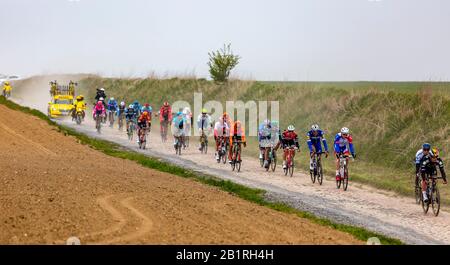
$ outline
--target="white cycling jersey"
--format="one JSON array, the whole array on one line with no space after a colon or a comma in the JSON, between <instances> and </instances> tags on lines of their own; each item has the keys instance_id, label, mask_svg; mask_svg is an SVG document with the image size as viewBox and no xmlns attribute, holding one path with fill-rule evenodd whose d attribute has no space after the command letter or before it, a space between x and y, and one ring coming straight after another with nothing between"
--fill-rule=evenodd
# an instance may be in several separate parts
<instances>
[{"instance_id":1,"label":"white cycling jersey","mask_svg":"<svg viewBox=\"0 0 450 265\"><path fill-rule=\"evenodd\" d=\"M416 154L415 158L415 162L416 164L420 164L420 162L424 155L423 153L423 149L419 149ZM431 155L433 155L432 151L431 150L429 151Z\"/></svg>"},{"instance_id":2,"label":"white cycling jersey","mask_svg":"<svg viewBox=\"0 0 450 265\"><path fill-rule=\"evenodd\" d=\"M204 116L201 114L200 114L197 119L197 123L198 129L208 129L210 127L211 121L211 116L207 114Z\"/></svg>"},{"instance_id":3,"label":"white cycling jersey","mask_svg":"<svg viewBox=\"0 0 450 265\"><path fill-rule=\"evenodd\" d=\"M217 122L216 123L214 129L214 135L217 136L229 136L230 129L228 123L223 123L219 121ZM225 135L224 133L225 131Z\"/></svg>"}]
</instances>

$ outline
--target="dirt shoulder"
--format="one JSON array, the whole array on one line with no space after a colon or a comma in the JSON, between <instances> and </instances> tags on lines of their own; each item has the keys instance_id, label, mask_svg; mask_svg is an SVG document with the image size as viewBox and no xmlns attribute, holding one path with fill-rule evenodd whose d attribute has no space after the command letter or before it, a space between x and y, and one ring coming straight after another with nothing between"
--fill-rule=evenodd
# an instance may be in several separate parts
<instances>
[{"instance_id":1,"label":"dirt shoulder","mask_svg":"<svg viewBox=\"0 0 450 265\"><path fill-rule=\"evenodd\" d=\"M131 161L111 157L80 144L72 137L65 136L41 119L0 106L0 167L2 171L0 178L0 244L62 244L70 235L79 237L82 243L92 243L201 244L354 244L362 243L350 235L311 222L293 215L279 212L245 201L218 189L187 179L145 168Z\"/></svg>"}]
</instances>

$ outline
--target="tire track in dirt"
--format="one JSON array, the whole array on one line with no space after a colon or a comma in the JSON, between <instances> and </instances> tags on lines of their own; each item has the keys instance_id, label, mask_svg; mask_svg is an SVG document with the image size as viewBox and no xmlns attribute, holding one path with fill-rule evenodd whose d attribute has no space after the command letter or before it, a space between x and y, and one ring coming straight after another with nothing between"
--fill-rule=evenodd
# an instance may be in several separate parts
<instances>
[{"instance_id":1,"label":"tire track in dirt","mask_svg":"<svg viewBox=\"0 0 450 265\"><path fill-rule=\"evenodd\" d=\"M131 203L132 197L126 197L118 202L125 210L125 212L114 206L112 202L112 198L120 196L108 195L109 196L100 197L96 200L99 206L110 214L115 224L104 230L99 231L87 234L83 237L91 239L95 242L101 242L101 244L108 244L131 241L139 238L150 232L153 227L153 223L149 218L134 207ZM132 229L135 227L127 228L134 219L139 219L141 222L140 226L135 230L137 231L128 232L118 235L115 234ZM104 238L112 238L106 240L94 239L99 237ZM129 211L133 214L128 214Z\"/></svg>"}]
</instances>

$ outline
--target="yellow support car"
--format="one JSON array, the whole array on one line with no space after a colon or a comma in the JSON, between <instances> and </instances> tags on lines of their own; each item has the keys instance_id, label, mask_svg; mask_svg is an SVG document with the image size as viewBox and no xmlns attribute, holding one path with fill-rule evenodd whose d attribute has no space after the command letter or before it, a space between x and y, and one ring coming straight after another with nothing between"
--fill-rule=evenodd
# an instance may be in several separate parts
<instances>
[{"instance_id":1,"label":"yellow support car","mask_svg":"<svg viewBox=\"0 0 450 265\"><path fill-rule=\"evenodd\" d=\"M71 112L74 107L73 102L73 96L71 95L56 95L52 97L52 101L48 103L48 116L51 118L55 118L63 116L69 116Z\"/></svg>"}]
</instances>

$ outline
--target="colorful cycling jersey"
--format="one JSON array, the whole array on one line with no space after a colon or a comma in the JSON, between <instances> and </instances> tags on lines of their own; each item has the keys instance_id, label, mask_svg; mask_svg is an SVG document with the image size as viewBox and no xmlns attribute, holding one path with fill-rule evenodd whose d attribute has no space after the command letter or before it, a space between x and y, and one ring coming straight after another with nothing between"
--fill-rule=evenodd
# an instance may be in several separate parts
<instances>
[{"instance_id":1,"label":"colorful cycling jersey","mask_svg":"<svg viewBox=\"0 0 450 265\"><path fill-rule=\"evenodd\" d=\"M172 119L172 111L170 106L162 106L160 109L159 113L160 115L160 122L167 121L171 121Z\"/></svg>"},{"instance_id":2,"label":"colorful cycling jersey","mask_svg":"<svg viewBox=\"0 0 450 265\"><path fill-rule=\"evenodd\" d=\"M109 100L107 106L108 111L116 111L118 107L118 104L116 100Z\"/></svg>"},{"instance_id":3,"label":"colorful cycling jersey","mask_svg":"<svg viewBox=\"0 0 450 265\"><path fill-rule=\"evenodd\" d=\"M293 131L289 131L285 130L281 135L281 141L283 145L283 147L291 146L295 145L298 149L299 148L298 137L297 133Z\"/></svg>"},{"instance_id":4,"label":"colorful cycling jersey","mask_svg":"<svg viewBox=\"0 0 450 265\"><path fill-rule=\"evenodd\" d=\"M230 127L227 122L223 123L225 122L217 121L214 127L214 135L215 137L224 136L228 137L229 135Z\"/></svg>"},{"instance_id":5,"label":"colorful cycling jersey","mask_svg":"<svg viewBox=\"0 0 450 265\"><path fill-rule=\"evenodd\" d=\"M201 114L200 114L197 119L197 125L198 129L203 129L201 130L208 129L211 125L211 116L208 114L205 115Z\"/></svg>"},{"instance_id":6,"label":"colorful cycling jersey","mask_svg":"<svg viewBox=\"0 0 450 265\"><path fill-rule=\"evenodd\" d=\"M268 125L264 123L263 123L259 125L258 134L258 141L264 140L267 139L271 139L272 135L272 130L271 126Z\"/></svg>"},{"instance_id":7,"label":"colorful cycling jersey","mask_svg":"<svg viewBox=\"0 0 450 265\"><path fill-rule=\"evenodd\" d=\"M119 116L123 113L126 113L126 109L127 109L125 105L121 106L122 105L119 105L117 113L117 116Z\"/></svg>"},{"instance_id":8,"label":"colorful cycling jersey","mask_svg":"<svg viewBox=\"0 0 450 265\"><path fill-rule=\"evenodd\" d=\"M96 104L94 108L93 107L93 112L94 116L96 113L97 115L101 114L105 114L105 108L103 104Z\"/></svg>"},{"instance_id":9,"label":"colorful cycling jersey","mask_svg":"<svg viewBox=\"0 0 450 265\"><path fill-rule=\"evenodd\" d=\"M232 144L234 139L235 138L242 142L246 143L245 132L245 127L242 125L239 126L237 125L241 123L237 121L235 121L230 130L230 144Z\"/></svg>"},{"instance_id":10,"label":"colorful cycling jersey","mask_svg":"<svg viewBox=\"0 0 450 265\"><path fill-rule=\"evenodd\" d=\"M134 101L133 103L133 107L137 117L138 116L141 114L141 106L138 101Z\"/></svg>"},{"instance_id":11,"label":"colorful cycling jersey","mask_svg":"<svg viewBox=\"0 0 450 265\"><path fill-rule=\"evenodd\" d=\"M136 113L134 108L128 108L125 110L125 114L126 120L132 120L136 118L137 117L137 113Z\"/></svg>"},{"instance_id":12,"label":"colorful cycling jersey","mask_svg":"<svg viewBox=\"0 0 450 265\"><path fill-rule=\"evenodd\" d=\"M337 133L339 134L336 134L334 144L334 149L336 153L340 153L342 152L344 153L348 151L347 146L348 146L351 153L353 154L354 152L354 147L352 141L352 136L350 135L349 134L346 138L341 135L341 133Z\"/></svg>"},{"instance_id":13,"label":"colorful cycling jersey","mask_svg":"<svg viewBox=\"0 0 450 265\"><path fill-rule=\"evenodd\" d=\"M415 160L415 164L420 164L422 159L424 156L423 150L421 149L419 149L416 153ZM431 154L432 157L433 155L433 154L431 150L430 149L429 154Z\"/></svg>"},{"instance_id":14,"label":"colorful cycling jersey","mask_svg":"<svg viewBox=\"0 0 450 265\"><path fill-rule=\"evenodd\" d=\"M313 152L313 145L317 153L322 151L322 142L326 152L327 151L328 153L328 147L327 142L324 136L324 132L322 130L318 130L317 133L317 135L314 135L314 131L312 130L310 130L307 134L307 142L310 152Z\"/></svg>"},{"instance_id":15,"label":"colorful cycling jersey","mask_svg":"<svg viewBox=\"0 0 450 265\"><path fill-rule=\"evenodd\" d=\"M151 106L147 107L146 108L145 106L141 108L141 112L145 112L146 111L150 113L151 115L152 113L152 107Z\"/></svg>"}]
</instances>

